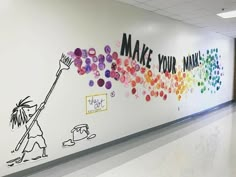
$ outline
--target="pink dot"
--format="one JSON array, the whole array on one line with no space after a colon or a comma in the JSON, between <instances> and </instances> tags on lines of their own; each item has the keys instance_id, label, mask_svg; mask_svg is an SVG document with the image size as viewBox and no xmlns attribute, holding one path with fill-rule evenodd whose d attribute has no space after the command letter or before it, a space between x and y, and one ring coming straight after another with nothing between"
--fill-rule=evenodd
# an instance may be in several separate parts
<instances>
[{"instance_id":1,"label":"pink dot","mask_svg":"<svg viewBox=\"0 0 236 177\"><path fill-rule=\"evenodd\" d=\"M124 83L125 81L125 76L123 74L120 78L121 83Z\"/></svg>"}]
</instances>

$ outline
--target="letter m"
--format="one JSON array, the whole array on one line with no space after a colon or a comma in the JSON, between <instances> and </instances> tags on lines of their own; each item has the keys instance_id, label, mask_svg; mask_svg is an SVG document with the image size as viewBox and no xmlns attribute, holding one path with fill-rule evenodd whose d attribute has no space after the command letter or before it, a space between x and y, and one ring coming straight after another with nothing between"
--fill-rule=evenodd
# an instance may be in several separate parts
<instances>
[{"instance_id":1,"label":"letter m","mask_svg":"<svg viewBox=\"0 0 236 177\"><path fill-rule=\"evenodd\" d=\"M125 56L123 55L127 56L132 57L131 44L131 37L130 33L127 41L127 38L126 33L123 33L122 44L121 48L120 55Z\"/></svg>"}]
</instances>

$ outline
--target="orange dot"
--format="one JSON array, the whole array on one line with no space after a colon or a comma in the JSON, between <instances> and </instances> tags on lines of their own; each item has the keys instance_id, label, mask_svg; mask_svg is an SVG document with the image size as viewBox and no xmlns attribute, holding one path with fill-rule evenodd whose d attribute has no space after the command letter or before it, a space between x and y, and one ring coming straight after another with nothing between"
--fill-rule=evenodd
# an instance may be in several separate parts
<instances>
[{"instance_id":1,"label":"orange dot","mask_svg":"<svg viewBox=\"0 0 236 177\"><path fill-rule=\"evenodd\" d=\"M181 95L179 95L178 98L179 102L181 99Z\"/></svg>"},{"instance_id":2,"label":"orange dot","mask_svg":"<svg viewBox=\"0 0 236 177\"><path fill-rule=\"evenodd\" d=\"M155 96L158 97L159 93L160 92L156 91Z\"/></svg>"},{"instance_id":3,"label":"orange dot","mask_svg":"<svg viewBox=\"0 0 236 177\"><path fill-rule=\"evenodd\" d=\"M133 87L137 86L136 85L136 82L135 81L131 81L132 88Z\"/></svg>"},{"instance_id":4,"label":"orange dot","mask_svg":"<svg viewBox=\"0 0 236 177\"><path fill-rule=\"evenodd\" d=\"M152 77L150 76L152 76L152 71L150 70L148 70L148 76Z\"/></svg>"},{"instance_id":5,"label":"orange dot","mask_svg":"<svg viewBox=\"0 0 236 177\"><path fill-rule=\"evenodd\" d=\"M152 89L151 94L152 97L153 95L154 97L155 93Z\"/></svg>"},{"instance_id":6,"label":"orange dot","mask_svg":"<svg viewBox=\"0 0 236 177\"><path fill-rule=\"evenodd\" d=\"M129 59L127 59L129 58L125 59L124 64L126 66L130 65L129 64Z\"/></svg>"},{"instance_id":7,"label":"orange dot","mask_svg":"<svg viewBox=\"0 0 236 177\"><path fill-rule=\"evenodd\" d=\"M155 83L154 80L151 80L151 85L152 87Z\"/></svg>"}]
</instances>

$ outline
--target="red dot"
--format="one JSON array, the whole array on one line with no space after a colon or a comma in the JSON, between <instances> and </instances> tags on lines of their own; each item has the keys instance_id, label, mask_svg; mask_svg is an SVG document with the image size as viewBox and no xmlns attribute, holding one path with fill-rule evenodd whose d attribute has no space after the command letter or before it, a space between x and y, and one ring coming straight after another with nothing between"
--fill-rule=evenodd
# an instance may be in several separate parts
<instances>
[{"instance_id":1,"label":"red dot","mask_svg":"<svg viewBox=\"0 0 236 177\"><path fill-rule=\"evenodd\" d=\"M136 92L136 88L133 88L132 90L132 94L135 94Z\"/></svg>"},{"instance_id":2,"label":"red dot","mask_svg":"<svg viewBox=\"0 0 236 177\"><path fill-rule=\"evenodd\" d=\"M165 94L163 98L163 100L166 100L167 99L167 95Z\"/></svg>"},{"instance_id":3,"label":"red dot","mask_svg":"<svg viewBox=\"0 0 236 177\"><path fill-rule=\"evenodd\" d=\"M141 73L144 74L146 69L143 67L141 69Z\"/></svg>"},{"instance_id":4,"label":"red dot","mask_svg":"<svg viewBox=\"0 0 236 177\"><path fill-rule=\"evenodd\" d=\"M146 100L148 103L151 99L150 95L147 95L146 98Z\"/></svg>"},{"instance_id":5,"label":"red dot","mask_svg":"<svg viewBox=\"0 0 236 177\"><path fill-rule=\"evenodd\" d=\"M161 98L164 94L164 92L162 90L160 93Z\"/></svg>"}]
</instances>

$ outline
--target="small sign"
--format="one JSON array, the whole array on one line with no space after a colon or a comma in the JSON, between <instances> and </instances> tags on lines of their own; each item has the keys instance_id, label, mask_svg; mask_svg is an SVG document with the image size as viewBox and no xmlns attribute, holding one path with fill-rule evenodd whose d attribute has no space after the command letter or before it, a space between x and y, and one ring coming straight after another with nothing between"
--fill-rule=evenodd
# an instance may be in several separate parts
<instances>
[{"instance_id":1,"label":"small sign","mask_svg":"<svg viewBox=\"0 0 236 177\"><path fill-rule=\"evenodd\" d=\"M107 109L107 94L98 94L96 95L86 96L86 114L97 113L95 112L106 111Z\"/></svg>"}]
</instances>

